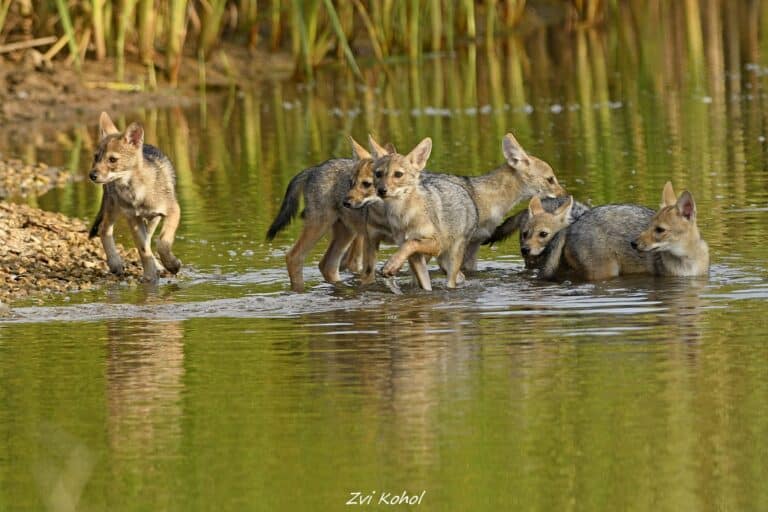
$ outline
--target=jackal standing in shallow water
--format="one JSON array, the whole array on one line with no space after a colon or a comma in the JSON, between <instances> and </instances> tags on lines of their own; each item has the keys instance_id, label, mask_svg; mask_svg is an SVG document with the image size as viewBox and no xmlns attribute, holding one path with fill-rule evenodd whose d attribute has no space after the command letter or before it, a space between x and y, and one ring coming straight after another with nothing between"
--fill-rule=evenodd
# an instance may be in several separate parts
<instances>
[{"instance_id":1,"label":"jackal standing in shallow water","mask_svg":"<svg viewBox=\"0 0 768 512\"><path fill-rule=\"evenodd\" d=\"M119 275L124 272L123 262L117 251L113 235L114 225L119 215L125 216L143 265L143 279L148 282L157 282L157 264L151 249L151 239L159 223L164 220L157 246L162 266L172 274L177 274L182 264L172 252L174 237L180 221L180 208L175 195L175 171L170 161L164 153L154 146L144 143L144 129L137 123L133 123L121 134L108 115L102 111L99 123L100 138L89 177L94 183L102 185L103 193L100 209L89 234L90 239L98 235L102 241L110 271Z\"/></svg>"}]
</instances>

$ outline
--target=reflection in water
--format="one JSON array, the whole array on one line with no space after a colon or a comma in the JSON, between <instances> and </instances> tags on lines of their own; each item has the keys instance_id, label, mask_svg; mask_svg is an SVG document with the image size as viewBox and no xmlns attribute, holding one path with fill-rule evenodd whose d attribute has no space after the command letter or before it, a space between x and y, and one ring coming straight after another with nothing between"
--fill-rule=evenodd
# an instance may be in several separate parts
<instances>
[{"instance_id":1,"label":"reflection in water","mask_svg":"<svg viewBox=\"0 0 768 512\"><path fill-rule=\"evenodd\" d=\"M135 320L127 322L106 322L107 339L106 386L108 443L115 462L110 468L116 478L129 478L138 482L153 478L153 473L164 473L175 469L174 461L181 448L181 400L183 388L184 364L183 326L177 322L152 322ZM148 472L146 466L152 460L153 470Z\"/></svg>"},{"instance_id":2,"label":"reflection in water","mask_svg":"<svg viewBox=\"0 0 768 512\"><path fill-rule=\"evenodd\" d=\"M427 490L425 505L433 509L767 509L768 495L764 487L768 394L765 305L768 294L765 149L765 36L768 2L621 0L605 30L565 30L555 25L442 56L365 70L362 85L337 68L322 70L312 87L283 81L214 98L204 109L141 112L148 138L169 152L177 166L183 218L177 247L187 270L175 286L120 288L75 296L63 307L18 308L18 317L0 325L0 436L9 447L0 451L0 509L43 508L50 484L30 485L18 468L33 468L46 457L32 433L46 419L89 449L96 461L80 502L104 510L128 495L135 500L122 508L235 509L338 508L352 490ZM347 133L363 139L369 131L404 148L427 134L436 141L430 168L480 175L500 162L500 137L511 129L530 152L549 161L572 193L593 204L632 201L656 207L665 180L696 194L701 229L712 250L713 266L709 280L628 278L599 283L542 283L524 273L515 240L483 251L480 271L459 291L447 292L441 275L432 294L410 289L395 297L382 284L360 291L352 278L336 286L323 283L314 263L308 263L309 293L288 294L283 252L297 235L297 224L272 245L262 240L290 178L307 165L348 153ZM95 122L56 135L20 143L0 138L0 142L29 158L72 165L84 175L95 135ZM82 181L39 198L45 207L84 217L94 216L99 189Z\"/></svg>"}]
</instances>

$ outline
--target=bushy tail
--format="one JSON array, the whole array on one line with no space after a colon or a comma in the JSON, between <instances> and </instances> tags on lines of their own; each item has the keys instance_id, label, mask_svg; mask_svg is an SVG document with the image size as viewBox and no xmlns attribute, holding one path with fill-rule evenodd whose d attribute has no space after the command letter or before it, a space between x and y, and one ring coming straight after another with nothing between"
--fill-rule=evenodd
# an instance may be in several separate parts
<instances>
[{"instance_id":1,"label":"bushy tail","mask_svg":"<svg viewBox=\"0 0 768 512\"><path fill-rule=\"evenodd\" d=\"M273 240L275 236L289 224L296 215L299 207L300 199L306 180L312 168L305 170L298 174L290 181L278 213L268 230L266 237L269 241Z\"/></svg>"},{"instance_id":2,"label":"bushy tail","mask_svg":"<svg viewBox=\"0 0 768 512\"><path fill-rule=\"evenodd\" d=\"M489 239L483 242L483 245L489 245L506 240L508 238L521 228L528 218L528 210L526 209L506 219L492 234Z\"/></svg>"},{"instance_id":3,"label":"bushy tail","mask_svg":"<svg viewBox=\"0 0 768 512\"><path fill-rule=\"evenodd\" d=\"M103 195L99 211L89 232L89 240L97 236L98 236L100 226L103 220L105 205L105 198Z\"/></svg>"}]
</instances>

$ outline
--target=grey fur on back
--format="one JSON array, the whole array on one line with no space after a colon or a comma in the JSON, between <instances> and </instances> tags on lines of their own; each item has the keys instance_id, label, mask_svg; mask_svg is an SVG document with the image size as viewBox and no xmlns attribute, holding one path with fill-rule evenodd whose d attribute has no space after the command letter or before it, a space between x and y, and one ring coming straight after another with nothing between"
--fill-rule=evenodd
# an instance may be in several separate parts
<instances>
[{"instance_id":1,"label":"grey fur on back","mask_svg":"<svg viewBox=\"0 0 768 512\"><path fill-rule=\"evenodd\" d=\"M542 271L541 277L549 279L567 269L568 265L564 256L565 250L576 260L586 265L610 256L638 268L647 266L648 262L647 255L639 253L630 245L648 225L655 212L647 207L629 204L614 204L596 207L586 212L570 226L557 234L550 242L547 248L549 253L546 260L538 266Z\"/></svg>"},{"instance_id":2,"label":"grey fur on back","mask_svg":"<svg viewBox=\"0 0 768 512\"><path fill-rule=\"evenodd\" d=\"M423 173L421 179L421 186L425 194L429 215L436 227L451 238L456 239L464 239L468 242L474 232L478 222L478 216L477 207L468 189L460 184L460 180L444 179L443 175L437 175L430 173Z\"/></svg>"}]
</instances>

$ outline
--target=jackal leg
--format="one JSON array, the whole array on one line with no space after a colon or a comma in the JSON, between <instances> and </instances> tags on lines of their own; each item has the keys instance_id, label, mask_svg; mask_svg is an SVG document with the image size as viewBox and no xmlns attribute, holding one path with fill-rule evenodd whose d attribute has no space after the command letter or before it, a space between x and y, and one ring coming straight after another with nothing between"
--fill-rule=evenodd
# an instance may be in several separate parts
<instances>
[{"instance_id":1,"label":"jackal leg","mask_svg":"<svg viewBox=\"0 0 768 512\"><path fill-rule=\"evenodd\" d=\"M159 216L157 216L146 222L147 226L147 237L151 245L151 241L157 228L159 224L162 219L163 218ZM159 259L155 256L155 263L157 268L164 267ZM154 252L153 255L154 258Z\"/></svg>"},{"instance_id":2,"label":"jackal leg","mask_svg":"<svg viewBox=\"0 0 768 512\"><path fill-rule=\"evenodd\" d=\"M144 271L143 280L147 282L157 282L157 271L154 258L152 254L150 244L152 243L147 235L147 227L143 219L136 217L129 217L128 221L135 244L141 259Z\"/></svg>"},{"instance_id":3,"label":"jackal leg","mask_svg":"<svg viewBox=\"0 0 768 512\"><path fill-rule=\"evenodd\" d=\"M330 245L320 262L319 267L322 274L326 281L332 283L340 281L339 268L344 251L349 247L356 235L342 221L338 220L332 225L332 240Z\"/></svg>"},{"instance_id":4,"label":"jackal leg","mask_svg":"<svg viewBox=\"0 0 768 512\"><path fill-rule=\"evenodd\" d=\"M180 260L172 253L172 247L174 240L176 231L180 222L180 209L178 204L173 204L166 213L157 246L158 252L163 266L172 274L176 274L180 270L181 264Z\"/></svg>"},{"instance_id":5,"label":"jackal leg","mask_svg":"<svg viewBox=\"0 0 768 512\"><path fill-rule=\"evenodd\" d=\"M444 262L447 276L447 288L455 288L457 284L465 280L463 273L461 271L462 261L466 253L465 247L458 245L450 249L450 252Z\"/></svg>"},{"instance_id":6,"label":"jackal leg","mask_svg":"<svg viewBox=\"0 0 768 512\"><path fill-rule=\"evenodd\" d=\"M99 235L107 258L107 262L109 269L113 274L120 275L124 274L124 266L123 261L118 252L116 246L114 239L114 225L116 218L114 209L105 205L102 222L99 227Z\"/></svg>"},{"instance_id":7,"label":"jackal leg","mask_svg":"<svg viewBox=\"0 0 768 512\"><path fill-rule=\"evenodd\" d=\"M462 269L469 271L477 271L477 254L481 245L480 242L472 242L468 244L465 252L462 256L463 260Z\"/></svg>"},{"instance_id":8,"label":"jackal leg","mask_svg":"<svg viewBox=\"0 0 768 512\"><path fill-rule=\"evenodd\" d=\"M286 262L292 289L293 291L300 292L304 290L303 270L303 266L306 256L330 227L330 222L324 219L314 220L308 218L305 222L301 234L293 246L286 255Z\"/></svg>"},{"instance_id":9,"label":"jackal leg","mask_svg":"<svg viewBox=\"0 0 768 512\"><path fill-rule=\"evenodd\" d=\"M348 270L354 273L358 273L362 272L363 266L362 259L363 261L364 246L365 242L364 237L357 235L353 240L351 244L348 248L342 260L340 268Z\"/></svg>"},{"instance_id":10,"label":"jackal leg","mask_svg":"<svg viewBox=\"0 0 768 512\"><path fill-rule=\"evenodd\" d=\"M438 256L440 252L440 243L435 239L416 239L408 240L400 247L398 251L389 258L381 272L387 276L393 276L399 271L410 256L416 253L420 253L427 257Z\"/></svg>"},{"instance_id":11,"label":"jackal leg","mask_svg":"<svg viewBox=\"0 0 768 512\"><path fill-rule=\"evenodd\" d=\"M414 254L408 258L409 264L415 280L419 287L430 292L432 289L431 282L427 266L426 257L422 254Z\"/></svg>"},{"instance_id":12,"label":"jackal leg","mask_svg":"<svg viewBox=\"0 0 768 512\"><path fill-rule=\"evenodd\" d=\"M375 280L375 274L376 258L381 240L377 237L366 234L364 240L363 263L363 268L360 277L361 284L365 285L373 283Z\"/></svg>"}]
</instances>

